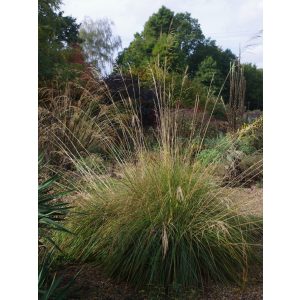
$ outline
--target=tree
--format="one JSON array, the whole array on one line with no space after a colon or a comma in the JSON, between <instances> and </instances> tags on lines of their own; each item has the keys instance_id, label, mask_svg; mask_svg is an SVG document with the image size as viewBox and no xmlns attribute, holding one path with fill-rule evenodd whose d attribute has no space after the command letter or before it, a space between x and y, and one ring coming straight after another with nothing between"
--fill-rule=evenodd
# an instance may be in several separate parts
<instances>
[{"instance_id":1,"label":"tree","mask_svg":"<svg viewBox=\"0 0 300 300\"><path fill-rule=\"evenodd\" d=\"M99 19L95 21L89 18L85 18L85 19L81 25L79 33L80 38L83 39L82 46L87 62L93 65L100 73L104 73L108 71L112 66L114 59L114 55L117 50L121 47L121 38L118 36L113 36L112 29L113 22L107 19Z\"/></svg>"},{"instance_id":2,"label":"tree","mask_svg":"<svg viewBox=\"0 0 300 300\"><path fill-rule=\"evenodd\" d=\"M190 13L175 13L163 6L158 11L151 16L145 24L142 32L134 34L133 42L118 55L117 62L125 71L129 64L133 70L142 78L148 78L145 74L149 63L158 62L162 65L167 61L168 74L177 76L184 74L187 66L188 68L188 77L192 86L198 86L199 90L203 86L209 86L214 73L213 89L216 94L223 87L221 94L225 103L229 103L230 87L228 77L230 66L237 58L228 48L224 50L217 45L215 41L204 36L199 23L197 19L192 18ZM246 80L246 95L245 104L251 109L262 108L262 71L251 65L246 65L244 73ZM190 106L194 104L190 102L196 97L190 93L188 102Z\"/></svg>"},{"instance_id":3,"label":"tree","mask_svg":"<svg viewBox=\"0 0 300 300\"><path fill-rule=\"evenodd\" d=\"M166 45L169 47L168 56L173 58L169 60L169 65L172 71L181 72L187 67L189 56L194 52L198 45L204 41L204 36L199 25L197 20L192 18L189 13L182 13L176 14L167 8L162 6L157 13L153 14L145 24L144 29L141 33L136 33L134 39L130 44L119 56L117 62L121 65L125 66L129 63L134 67L144 67L148 62L157 58L157 55L161 49L165 49L165 54L167 53L166 49Z\"/></svg>"},{"instance_id":4,"label":"tree","mask_svg":"<svg viewBox=\"0 0 300 300\"><path fill-rule=\"evenodd\" d=\"M222 83L221 73L217 66L216 62L211 56L207 56L200 64L198 70L196 74L196 76L200 81L203 85L210 89L212 93L216 93L220 90Z\"/></svg>"},{"instance_id":5,"label":"tree","mask_svg":"<svg viewBox=\"0 0 300 300\"><path fill-rule=\"evenodd\" d=\"M199 67L204 60L209 56L216 62L216 71L218 68L218 80L224 81L229 71L231 61L235 60L236 56L228 49L224 51L216 45L215 41L205 37L202 31L197 19L192 18L190 13L178 13L176 14L166 7L162 6L158 11L151 16L145 24L142 33L135 33L134 40L130 43L129 47L124 49L119 55L117 59L117 63L125 68L130 64L132 68L141 69L145 69L149 62L157 61L158 56L160 62L167 61L168 71L183 74L188 66L188 74L191 79L195 78ZM226 85L222 95L228 98L228 86Z\"/></svg>"},{"instance_id":6,"label":"tree","mask_svg":"<svg viewBox=\"0 0 300 300\"><path fill-rule=\"evenodd\" d=\"M262 69L258 69L255 65L251 64L244 64L243 66L244 70L244 74L246 81L245 106L246 104L247 109L252 110L258 109L262 110L263 108L263 71Z\"/></svg>"},{"instance_id":7,"label":"tree","mask_svg":"<svg viewBox=\"0 0 300 300\"><path fill-rule=\"evenodd\" d=\"M234 54L228 49L224 51L220 48L216 46L215 41L205 38L197 19L192 18L190 13L178 13L176 14L167 8L162 6L157 13L153 14L145 24L144 29L141 33L136 33L133 40L128 47L121 52L117 60L118 64L126 66L128 63L135 67L143 66L157 55L162 39L167 40L166 35L171 35L173 43L169 44L170 49L169 54L173 56L170 65L172 71L183 72L188 65L190 76L195 76L199 65L207 56L211 56L215 60L223 75L229 71L229 65L232 60L236 58Z\"/></svg>"},{"instance_id":8,"label":"tree","mask_svg":"<svg viewBox=\"0 0 300 300\"><path fill-rule=\"evenodd\" d=\"M60 11L61 0L38 0L38 40L39 80L48 80L53 78L60 73L67 72L73 67L68 60L69 57L72 52L73 46L80 42L78 31L80 25L76 23L76 19L69 16L63 16L63 11Z\"/></svg>"}]
</instances>

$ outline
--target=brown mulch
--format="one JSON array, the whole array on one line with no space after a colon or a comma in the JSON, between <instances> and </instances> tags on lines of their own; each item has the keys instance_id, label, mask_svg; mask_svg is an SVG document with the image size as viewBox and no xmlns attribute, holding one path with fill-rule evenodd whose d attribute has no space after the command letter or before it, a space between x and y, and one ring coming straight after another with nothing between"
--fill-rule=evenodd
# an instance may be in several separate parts
<instances>
[{"instance_id":1,"label":"brown mulch","mask_svg":"<svg viewBox=\"0 0 300 300\"><path fill-rule=\"evenodd\" d=\"M71 287L70 291L68 295L68 300L83 299L88 299L115 300L143 299L138 297L138 293L131 287L125 283L119 283L111 279L104 275L100 268L91 264L84 264L80 266L76 265L72 265L68 266L62 271L57 274L63 276L63 279L66 284L71 281L74 276L79 272L76 278L74 283Z\"/></svg>"},{"instance_id":2,"label":"brown mulch","mask_svg":"<svg viewBox=\"0 0 300 300\"><path fill-rule=\"evenodd\" d=\"M191 289L181 294L174 296L166 297L164 291L151 289L143 290L136 290L131 286L123 282L117 282L104 275L100 268L91 264L84 264L80 266L76 265L67 266L63 271L59 272L59 275L63 275L64 281L66 284L75 276L78 271L80 272L71 288L67 300L83 299L92 300L137 300L168 299L213 300L225 299L229 300L257 300L262 299L263 286L262 285L262 270L255 270L253 275L250 276L251 279L245 287L240 287L231 285L213 284L205 288L203 293L199 290L195 289Z\"/></svg>"}]
</instances>

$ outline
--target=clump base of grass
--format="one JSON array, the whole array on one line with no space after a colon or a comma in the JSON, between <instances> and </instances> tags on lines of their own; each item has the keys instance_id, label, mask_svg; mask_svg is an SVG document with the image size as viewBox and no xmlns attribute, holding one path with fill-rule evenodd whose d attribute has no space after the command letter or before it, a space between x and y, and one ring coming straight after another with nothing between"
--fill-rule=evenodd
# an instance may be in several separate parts
<instances>
[{"instance_id":1,"label":"clump base of grass","mask_svg":"<svg viewBox=\"0 0 300 300\"><path fill-rule=\"evenodd\" d=\"M73 239L62 234L58 238L63 251L70 259L83 262L92 261L102 266L109 276L130 282L137 286L155 285L170 288L194 286L202 288L208 281L221 282L234 282L240 284L246 281L249 265L261 259L257 254L258 241L261 233L262 220L258 217L242 215L228 202L222 199L220 190L207 171L199 162L192 163L182 159L159 154L155 156L144 156L135 164L124 164L122 177L117 179L87 176L88 192L78 203L80 214L75 213L68 219L68 229L76 234Z\"/></svg>"}]
</instances>

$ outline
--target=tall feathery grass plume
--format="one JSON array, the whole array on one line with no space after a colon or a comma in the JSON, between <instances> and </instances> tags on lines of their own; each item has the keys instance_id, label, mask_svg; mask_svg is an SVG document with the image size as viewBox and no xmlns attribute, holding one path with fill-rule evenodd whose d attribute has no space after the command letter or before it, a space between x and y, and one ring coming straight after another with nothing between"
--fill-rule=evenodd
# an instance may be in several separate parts
<instances>
[{"instance_id":1,"label":"tall feathery grass plume","mask_svg":"<svg viewBox=\"0 0 300 300\"><path fill-rule=\"evenodd\" d=\"M126 81L121 70L120 75L124 80L124 93L120 93L117 101L104 83L109 100L112 117L119 121L113 122L109 114L105 114L116 136L114 140L107 139L107 147L116 176L106 170L93 169L86 163L80 164L74 155L67 154L80 175L80 181L75 183L78 193L73 203L76 207L66 222L67 229L75 233L74 238L59 234L55 238L65 254L65 258L81 262L91 261L98 264L111 276L131 282L138 286L153 284L167 287L178 286L203 286L209 281L233 282L242 283L246 282L249 267L260 259L259 252L262 227L262 219L258 216L241 214L238 209L224 192L214 177L215 161L205 164L197 157L202 150L212 113L199 125L197 121L199 106L199 97L195 102L189 136L183 139L179 134L179 120L180 110L172 96L172 84L166 80L167 68L149 67L148 73L152 76L155 95L152 106L156 116L156 126L153 130L152 137L155 141L154 145L148 141L142 122L140 99L131 96L126 86ZM214 107L220 100L220 94L213 97L208 93L207 102L213 102ZM232 139L236 141L238 135Z\"/></svg>"}]
</instances>

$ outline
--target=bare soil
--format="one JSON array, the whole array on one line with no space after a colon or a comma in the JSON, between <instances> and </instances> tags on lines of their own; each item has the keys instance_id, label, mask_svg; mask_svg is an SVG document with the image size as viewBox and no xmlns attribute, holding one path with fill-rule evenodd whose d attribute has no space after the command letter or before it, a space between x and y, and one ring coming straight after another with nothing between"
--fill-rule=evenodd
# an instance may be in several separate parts
<instances>
[{"instance_id":1,"label":"bare soil","mask_svg":"<svg viewBox=\"0 0 300 300\"><path fill-rule=\"evenodd\" d=\"M176 295L166 296L164 290L156 288L147 288L147 290L138 290L123 282L117 282L105 276L99 267L89 264L85 264L80 266L76 265L71 265L59 274L63 275L65 283L68 283L76 274L80 269L80 272L75 282L70 291L68 298L70 300L80 299L95 300L141 300L168 299L211 300L227 299L234 300L251 300L262 299L262 293L263 289L262 282L262 274L261 270L254 270L254 273L246 286L242 287L230 285L212 284L204 289L204 293L197 289L191 289Z\"/></svg>"}]
</instances>

